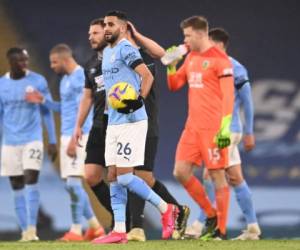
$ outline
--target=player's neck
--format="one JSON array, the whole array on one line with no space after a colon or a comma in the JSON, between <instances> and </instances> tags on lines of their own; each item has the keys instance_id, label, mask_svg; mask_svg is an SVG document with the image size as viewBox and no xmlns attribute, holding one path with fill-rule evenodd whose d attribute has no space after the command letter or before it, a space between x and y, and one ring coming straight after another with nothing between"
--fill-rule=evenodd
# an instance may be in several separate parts
<instances>
[{"instance_id":1,"label":"player's neck","mask_svg":"<svg viewBox=\"0 0 300 250\"><path fill-rule=\"evenodd\" d=\"M198 48L200 53L203 53L204 52L213 46L213 45L208 38L203 38L199 43L199 48Z\"/></svg>"},{"instance_id":2,"label":"player's neck","mask_svg":"<svg viewBox=\"0 0 300 250\"><path fill-rule=\"evenodd\" d=\"M119 38L114 42L110 44L111 49L112 48L115 47L118 43L124 39L126 39L126 37L124 36L119 36Z\"/></svg>"},{"instance_id":3,"label":"player's neck","mask_svg":"<svg viewBox=\"0 0 300 250\"><path fill-rule=\"evenodd\" d=\"M16 72L10 71L9 73L9 77L12 79L17 80L22 78L26 76L26 71L24 72Z\"/></svg>"},{"instance_id":4,"label":"player's neck","mask_svg":"<svg viewBox=\"0 0 300 250\"><path fill-rule=\"evenodd\" d=\"M78 65L77 63L73 58L67 65L66 69L66 73L69 75L74 72L74 71L77 67Z\"/></svg>"}]
</instances>

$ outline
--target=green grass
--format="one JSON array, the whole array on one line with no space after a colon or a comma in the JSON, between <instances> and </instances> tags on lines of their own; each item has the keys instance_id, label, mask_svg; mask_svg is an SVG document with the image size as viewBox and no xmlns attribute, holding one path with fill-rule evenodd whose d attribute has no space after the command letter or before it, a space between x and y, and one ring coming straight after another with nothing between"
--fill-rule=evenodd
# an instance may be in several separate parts
<instances>
[{"instance_id":1,"label":"green grass","mask_svg":"<svg viewBox=\"0 0 300 250\"><path fill-rule=\"evenodd\" d=\"M0 242L0 250L93 250L99 249L104 250L108 249L133 250L164 250L168 249L181 250L242 250L300 250L300 240L270 240L235 242L237 241L207 242L202 242L198 240L169 241L159 241L148 241L144 243L139 243L131 242L127 244L115 245L93 245L89 243L73 243L45 242L24 243L14 242Z\"/></svg>"}]
</instances>

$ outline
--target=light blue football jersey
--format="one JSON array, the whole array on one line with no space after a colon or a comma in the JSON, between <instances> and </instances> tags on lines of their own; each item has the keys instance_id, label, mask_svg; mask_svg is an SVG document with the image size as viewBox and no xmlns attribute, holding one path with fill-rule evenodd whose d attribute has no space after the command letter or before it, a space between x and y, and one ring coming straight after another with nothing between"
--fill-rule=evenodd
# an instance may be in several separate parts
<instances>
[{"instance_id":1,"label":"light blue football jersey","mask_svg":"<svg viewBox=\"0 0 300 250\"><path fill-rule=\"evenodd\" d=\"M141 55L138 50L132 46L128 40L122 39L119 43L112 48L108 46L104 49L103 53L102 70L104 81L105 88L107 97L110 89L113 85L119 82L126 82L131 84L135 89L138 94L140 93L141 81L140 77L134 70L135 66L142 61ZM144 106L134 112L130 114L123 114L118 112L108 105L108 124L112 125L128 123L132 123L143 120L147 119L146 111Z\"/></svg>"},{"instance_id":2,"label":"light blue football jersey","mask_svg":"<svg viewBox=\"0 0 300 250\"><path fill-rule=\"evenodd\" d=\"M0 113L2 124L2 130L3 134L2 143L5 145L22 145L34 141L42 141L42 131L41 114L45 114L49 117L45 121L49 123L46 127L53 131L48 131L50 143L56 143L55 130L52 113L47 110L41 110L40 104L33 104L25 102L25 97L26 91L38 90L40 92L49 99L52 99L45 78L39 74L28 70L24 78L16 80L10 78L9 73L6 74L0 78Z\"/></svg>"},{"instance_id":3,"label":"light blue football jersey","mask_svg":"<svg viewBox=\"0 0 300 250\"><path fill-rule=\"evenodd\" d=\"M82 67L78 66L72 73L68 75L64 75L60 82L60 90L61 106L60 104L61 112L61 135L70 136L72 135L76 124L76 120L80 102L82 96L85 80L84 71ZM90 112L82 128L84 134L88 133L91 127L92 123L92 112Z\"/></svg>"},{"instance_id":4,"label":"light blue football jersey","mask_svg":"<svg viewBox=\"0 0 300 250\"><path fill-rule=\"evenodd\" d=\"M233 132L240 133L244 132L246 134L253 134L253 130L254 114L253 104L251 92L251 88L249 80L248 73L245 67L240 63L236 60L230 56L230 59L233 65L234 80L235 90L235 97L233 114L231 126L231 131ZM240 109L241 105L243 107L245 116L245 123L243 128L240 116Z\"/></svg>"}]
</instances>

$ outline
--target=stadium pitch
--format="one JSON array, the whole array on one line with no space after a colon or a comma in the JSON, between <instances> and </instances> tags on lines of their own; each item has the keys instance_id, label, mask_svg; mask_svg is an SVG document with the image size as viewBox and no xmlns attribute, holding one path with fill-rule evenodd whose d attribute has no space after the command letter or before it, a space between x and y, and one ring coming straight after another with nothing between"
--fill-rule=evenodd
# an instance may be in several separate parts
<instances>
[{"instance_id":1,"label":"stadium pitch","mask_svg":"<svg viewBox=\"0 0 300 250\"><path fill-rule=\"evenodd\" d=\"M135 250L148 250L156 249L163 250L170 249L191 250L195 249L208 250L216 250L220 249L225 250L273 250L300 250L300 240L271 240L249 241L227 241L217 242L215 241L205 242L198 240L170 241L154 241L148 241L144 243L135 242L131 242L127 244L99 245L93 245L89 243L71 243L49 242L34 242L30 243L10 242L0 242L0 250L93 250L99 249L104 250L108 249Z\"/></svg>"}]
</instances>

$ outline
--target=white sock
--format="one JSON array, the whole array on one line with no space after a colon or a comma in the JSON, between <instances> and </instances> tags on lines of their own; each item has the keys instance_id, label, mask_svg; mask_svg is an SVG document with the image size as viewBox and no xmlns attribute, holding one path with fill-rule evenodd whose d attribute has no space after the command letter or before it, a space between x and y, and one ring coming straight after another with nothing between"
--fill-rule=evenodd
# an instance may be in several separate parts
<instances>
[{"instance_id":1,"label":"white sock","mask_svg":"<svg viewBox=\"0 0 300 250\"><path fill-rule=\"evenodd\" d=\"M72 224L71 227L70 231L78 235L82 235L82 228L81 224Z\"/></svg>"},{"instance_id":2,"label":"white sock","mask_svg":"<svg viewBox=\"0 0 300 250\"><path fill-rule=\"evenodd\" d=\"M166 212L168 208L168 204L163 200L161 198L160 204L159 202L158 209L159 209L161 213L165 213Z\"/></svg>"},{"instance_id":3,"label":"white sock","mask_svg":"<svg viewBox=\"0 0 300 250\"><path fill-rule=\"evenodd\" d=\"M258 223L252 223L247 225L247 230L252 233L257 233L259 236L261 233L261 231L259 226Z\"/></svg>"},{"instance_id":4,"label":"white sock","mask_svg":"<svg viewBox=\"0 0 300 250\"><path fill-rule=\"evenodd\" d=\"M100 227L100 224L95 216L92 217L92 218L88 220L88 224L90 228L97 229Z\"/></svg>"},{"instance_id":5,"label":"white sock","mask_svg":"<svg viewBox=\"0 0 300 250\"><path fill-rule=\"evenodd\" d=\"M125 222L115 222L114 229L115 232L122 233L126 233L126 226Z\"/></svg>"}]
</instances>

